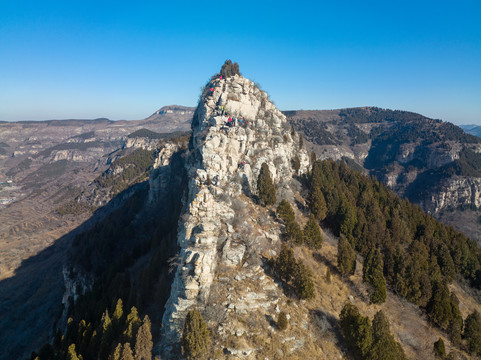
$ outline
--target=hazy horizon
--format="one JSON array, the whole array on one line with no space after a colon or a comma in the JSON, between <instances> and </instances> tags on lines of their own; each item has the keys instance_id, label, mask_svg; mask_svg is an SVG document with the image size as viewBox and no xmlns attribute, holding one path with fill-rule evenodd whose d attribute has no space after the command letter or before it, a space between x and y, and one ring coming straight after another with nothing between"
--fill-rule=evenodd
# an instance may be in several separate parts
<instances>
[{"instance_id":1,"label":"hazy horizon","mask_svg":"<svg viewBox=\"0 0 481 360\"><path fill-rule=\"evenodd\" d=\"M72 117L58 118L29 119L15 120L8 120L0 119L0 122L9 122L13 123L18 122L35 122L58 121L73 121L77 120L81 121L86 120L96 120L105 119L111 121L136 121L145 119L149 117L155 113L153 111L151 114L137 119L125 119L121 118L117 119L113 119L105 116L100 116L89 118ZM377 106L361 106L357 107L351 107L332 109L279 109L282 111L321 111L338 110L350 108L375 107ZM438 120L447 121L459 126L461 125L476 126L481 126L481 124L471 123L465 123L461 122L457 123L442 119L433 118ZM191 106L179 104L172 104L168 105L164 105L158 108L156 111L160 109L165 106L175 106L175 105L194 108L198 105ZM410 112L409 110L401 109L386 109L389 110L397 110ZM425 114L419 114L430 118L432 118Z\"/></svg>"}]
</instances>

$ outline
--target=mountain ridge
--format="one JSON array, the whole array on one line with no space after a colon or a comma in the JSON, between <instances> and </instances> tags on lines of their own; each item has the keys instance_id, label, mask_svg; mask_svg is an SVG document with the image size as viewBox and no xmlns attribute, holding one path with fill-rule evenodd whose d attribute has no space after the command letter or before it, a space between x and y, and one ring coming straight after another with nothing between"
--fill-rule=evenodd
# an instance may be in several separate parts
<instances>
[{"instance_id":1,"label":"mountain ridge","mask_svg":"<svg viewBox=\"0 0 481 360\"><path fill-rule=\"evenodd\" d=\"M481 204L477 174L475 169L479 168L478 159L481 155L480 139L447 122L431 119L416 113L401 111L394 111L373 107L319 111L293 111L286 113L289 119L298 131L302 132L310 147L323 159L332 158L336 160L344 160L386 184L400 196L406 196L425 210L444 220L476 239L481 239L475 215L464 222L454 220L460 217L466 207L478 208ZM452 215L453 210L458 216Z\"/></svg>"}]
</instances>

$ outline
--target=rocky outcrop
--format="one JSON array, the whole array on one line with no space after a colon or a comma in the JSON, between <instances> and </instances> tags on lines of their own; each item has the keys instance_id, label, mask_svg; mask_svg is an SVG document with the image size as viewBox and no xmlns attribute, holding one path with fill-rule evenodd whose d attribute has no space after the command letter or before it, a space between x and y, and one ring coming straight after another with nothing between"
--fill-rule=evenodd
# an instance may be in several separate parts
<instances>
[{"instance_id":1,"label":"rocky outcrop","mask_svg":"<svg viewBox=\"0 0 481 360\"><path fill-rule=\"evenodd\" d=\"M431 193L426 199L422 201L421 206L427 211L433 214L435 214L443 210L454 210L460 208L464 208L468 207L473 208L481 208L481 178L463 177L455 177L447 180L440 186L439 190Z\"/></svg>"},{"instance_id":2,"label":"rocky outcrop","mask_svg":"<svg viewBox=\"0 0 481 360\"><path fill-rule=\"evenodd\" d=\"M126 138L124 143L123 148L128 148L149 150L153 150L158 147L159 143L159 139L151 139L143 137L139 137L129 138L130 137Z\"/></svg>"},{"instance_id":3,"label":"rocky outcrop","mask_svg":"<svg viewBox=\"0 0 481 360\"><path fill-rule=\"evenodd\" d=\"M270 101L266 93L262 91L252 82L237 75L224 79L214 78L207 86L196 110L192 124L193 132L190 153L186 161L186 170L188 174L188 191L179 223L178 240L180 250L176 272L162 322L162 342L158 348L165 358L175 358L184 319L188 311L193 308L206 309L209 303L211 286L216 283L218 262L229 267L241 265L249 251L259 253L260 248L245 242L246 238L239 237L240 226L236 226L236 215L251 202L249 195L256 193L256 183L262 163L267 162L279 195L289 193L293 174L292 160L297 154L301 163L301 172L307 168L309 160L306 152L299 148L298 137L291 129L284 116ZM270 240L271 234L259 236L259 245ZM259 256L254 262L250 266L259 265Z\"/></svg>"},{"instance_id":4,"label":"rocky outcrop","mask_svg":"<svg viewBox=\"0 0 481 360\"><path fill-rule=\"evenodd\" d=\"M62 306L63 304L62 313L60 319L58 323L62 325L66 326L67 322L67 318L71 301L75 302L78 298L80 296L84 294L89 290L90 290L94 282L93 276L84 272L79 269L68 267L64 265L62 269L62 272L65 290L62 299Z\"/></svg>"},{"instance_id":5,"label":"rocky outcrop","mask_svg":"<svg viewBox=\"0 0 481 360\"><path fill-rule=\"evenodd\" d=\"M172 173L172 172L176 170L171 167L172 156L182 149L182 144L178 143L165 143L158 152L154 160L153 167L149 177L149 190L148 203L152 204L159 200L162 193L165 192L168 187Z\"/></svg>"},{"instance_id":6,"label":"rocky outcrop","mask_svg":"<svg viewBox=\"0 0 481 360\"><path fill-rule=\"evenodd\" d=\"M50 157L51 161L57 161L64 160L76 162L93 162L98 160L104 155L106 150L101 147L96 148L90 148L86 151L76 150L64 150L52 151Z\"/></svg>"}]
</instances>

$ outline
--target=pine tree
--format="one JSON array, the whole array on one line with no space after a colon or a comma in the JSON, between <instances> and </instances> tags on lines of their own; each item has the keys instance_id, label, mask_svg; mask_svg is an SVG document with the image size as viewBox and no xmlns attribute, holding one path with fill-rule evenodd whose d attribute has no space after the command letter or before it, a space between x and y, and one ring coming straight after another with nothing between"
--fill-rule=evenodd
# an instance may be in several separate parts
<instances>
[{"instance_id":1,"label":"pine tree","mask_svg":"<svg viewBox=\"0 0 481 360\"><path fill-rule=\"evenodd\" d=\"M293 209L289 202L287 200L283 199L279 204L276 211L277 212L277 216L286 223L290 222L295 221L295 214Z\"/></svg>"},{"instance_id":2,"label":"pine tree","mask_svg":"<svg viewBox=\"0 0 481 360\"><path fill-rule=\"evenodd\" d=\"M109 358L109 360L120 360L120 358L122 354L122 344L120 343L118 343L114 351Z\"/></svg>"},{"instance_id":3,"label":"pine tree","mask_svg":"<svg viewBox=\"0 0 481 360\"><path fill-rule=\"evenodd\" d=\"M403 360L407 359L403 349L395 340L390 331L389 321L381 309L375 315L372 322L373 336L373 345L367 357L368 360Z\"/></svg>"},{"instance_id":4,"label":"pine tree","mask_svg":"<svg viewBox=\"0 0 481 360\"><path fill-rule=\"evenodd\" d=\"M146 315L144 318L142 326L138 330L136 339L135 348L135 360L151 360L152 356L152 351L153 345L151 331L151 323L149 317Z\"/></svg>"},{"instance_id":5,"label":"pine tree","mask_svg":"<svg viewBox=\"0 0 481 360\"><path fill-rule=\"evenodd\" d=\"M106 309L102 316L102 331L99 355L102 358L106 358L110 352L110 347L113 340L113 331L112 322L107 309Z\"/></svg>"},{"instance_id":6,"label":"pine tree","mask_svg":"<svg viewBox=\"0 0 481 360\"><path fill-rule=\"evenodd\" d=\"M378 341L391 335L390 330L389 322L386 316L382 310L379 310L375 315L372 322L374 341Z\"/></svg>"},{"instance_id":7,"label":"pine tree","mask_svg":"<svg viewBox=\"0 0 481 360\"><path fill-rule=\"evenodd\" d=\"M458 346L461 342L461 336L463 324L463 319L459 307L459 301L454 292L451 292L451 320L447 330L451 342L454 346Z\"/></svg>"},{"instance_id":8,"label":"pine tree","mask_svg":"<svg viewBox=\"0 0 481 360\"><path fill-rule=\"evenodd\" d=\"M372 289L370 293L370 299L372 303L377 304L385 302L387 294L386 283L385 279L381 271L377 270L376 270L373 275L371 285L372 285Z\"/></svg>"},{"instance_id":9,"label":"pine tree","mask_svg":"<svg viewBox=\"0 0 481 360\"><path fill-rule=\"evenodd\" d=\"M240 75L239 68L239 66L237 62L234 63L229 59L224 62L221 68L220 75L225 78L227 78L236 75Z\"/></svg>"},{"instance_id":10,"label":"pine tree","mask_svg":"<svg viewBox=\"0 0 481 360\"><path fill-rule=\"evenodd\" d=\"M112 324L111 323L111 319L109 315L108 310L107 310L103 313L102 318L102 330L103 334L108 333L111 328Z\"/></svg>"},{"instance_id":11,"label":"pine tree","mask_svg":"<svg viewBox=\"0 0 481 360\"><path fill-rule=\"evenodd\" d=\"M442 360L446 359L446 352L444 343L441 337L434 343L433 350L434 354L437 358Z\"/></svg>"},{"instance_id":12,"label":"pine tree","mask_svg":"<svg viewBox=\"0 0 481 360\"><path fill-rule=\"evenodd\" d=\"M101 340L101 333L97 332L97 330L92 331L92 335L88 344L87 350L87 354L88 354L87 358L91 359L92 358L97 358L100 351L99 349Z\"/></svg>"},{"instance_id":13,"label":"pine tree","mask_svg":"<svg viewBox=\"0 0 481 360\"><path fill-rule=\"evenodd\" d=\"M339 233L345 235L348 239L352 239L352 233L357 222L357 218L355 209L345 196L341 196L341 201L337 211L336 217L339 224Z\"/></svg>"},{"instance_id":14,"label":"pine tree","mask_svg":"<svg viewBox=\"0 0 481 360\"><path fill-rule=\"evenodd\" d=\"M278 256L274 262L274 267L276 272L280 278L288 283L293 275L296 264L296 262L293 251L291 248L284 244L282 244L281 250Z\"/></svg>"},{"instance_id":15,"label":"pine tree","mask_svg":"<svg viewBox=\"0 0 481 360\"><path fill-rule=\"evenodd\" d=\"M363 269L363 280L371 285L372 289L370 295L371 301L374 303L381 303L385 301L386 297L386 281L383 274L383 262L381 252L377 249L372 249L365 258Z\"/></svg>"},{"instance_id":16,"label":"pine tree","mask_svg":"<svg viewBox=\"0 0 481 360\"><path fill-rule=\"evenodd\" d=\"M129 344L128 342L124 344L122 352L122 356L121 356L120 360L134 360L133 354L131 349L130 342Z\"/></svg>"},{"instance_id":17,"label":"pine tree","mask_svg":"<svg viewBox=\"0 0 481 360\"><path fill-rule=\"evenodd\" d=\"M318 223L312 214L311 215L304 228L304 235L305 243L310 247L316 249L320 249L322 246L323 238L322 240L321 230Z\"/></svg>"},{"instance_id":18,"label":"pine tree","mask_svg":"<svg viewBox=\"0 0 481 360\"><path fill-rule=\"evenodd\" d=\"M298 261L295 266L293 278L292 282L297 295L301 299L310 299L314 298L315 294L315 289L314 284L312 278L312 274L310 270L301 262L303 261Z\"/></svg>"},{"instance_id":19,"label":"pine tree","mask_svg":"<svg viewBox=\"0 0 481 360\"><path fill-rule=\"evenodd\" d=\"M370 320L367 317L363 317L359 312L358 308L351 303L347 303L342 310L340 316L340 325L342 333L350 350L354 353L364 357L369 353L373 342L373 334Z\"/></svg>"},{"instance_id":20,"label":"pine tree","mask_svg":"<svg viewBox=\"0 0 481 360\"><path fill-rule=\"evenodd\" d=\"M288 320L286 315L285 312L281 311L278 316L277 325L279 329L280 330L282 331L286 329L288 325Z\"/></svg>"},{"instance_id":21,"label":"pine tree","mask_svg":"<svg viewBox=\"0 0 481 360\"><path fill-rule=\"evenodd\" d=\"M355 273L356 265L356 254L354 250L344 236L341 233L338 243L338 268L341 273L346 276L350 276Z\"/></svg>"},{"instance_id":22,"label":"pine tree","mask_svg":"<svg viewBox=\"0 0 481 360\"><path fill-rule=\"evenodd\" d=\"M132 307L131 312L127 315L126 324L126 328L123 333L123 337L125 342L132 343L134 343L137 333L138 330L142 323L142 322L138 314L136 307Z\"/></svg>"},{"instance_id":23,"label":"pine tree","mask_svg":"<svg viewBox=\"0 0 481 360\"><path fill-rule=\"evenodd\" d=\"M465 323L464 336L467 341L469 352L473 354L481 355L481 315L476 310L466 318Z\"/></svg>"},{"instance_id":24,"label":"pine tree","mask_svg":"<svg viewBox=\"0 0 481 360\"><path fill-rule=\"evenodd\" d=\"M283 231L283 235L286 240L290 240L299 245L303 243L304 239L303 233L299 225L296 221L292 221L287 223Z\"/></svg>"},{"instance_id":25,"label":"pine tree","mask_svg":"<svg viewBox=\"0 0 481 360\"><path fill-rule=\"evenodd\" d=\"M67 360L82 360L82 356L79 356L77 355L75 347L76 347L75 344L71 344L68 349L67 358Z\"/></svg>"},{"instance_id":26,"label":"pine tree","mask_svg":"<svg viewBox=\"0 0 481 360\"><path fill-rule=\"evenodd\" d=\"M325 220L327 213L327 208L326 201L322 192L319 187L313 186L311 189L309 197L309 207L312 214L320 221Z\"/></svg>"},{"instance_id":27,"label":"pine tree","mask_svg":"<svg viewBox=\"0 0 481 360\"><path fill-rule=\"evenodd\" d=\"M210 333L202 316L198 310L194 309L194 310L189 311L186 317L184 328L181 340L182 352L189 359L204 359L209 351L211 344Z\"/></svg>"},{"instance_id":28,"label":"pine tree","mask_svg":"<svg viewBox=\"0 0 481 360\"><path fill-rule=\"evenodd\" d=\"M117 302L115 310L113 314L113 319L112 319L114 323L119 323L123 315L123 304L122 299L119 298Z\"/></svg>"},{"instance_id":29,"label":"pine tree","mask_svg":"<svg viewBox=\"0 0 481 360\"><path fill-rule=\"evenodd\" d=\"M258 194L260 199L264 205L271 205L275 204L276 200L276 190L272 181L272 177L267 163L262 163L261 167L257 182L257 186Z\"/></svg>"},{"instance_id":30,"label":"pine tree","mask_svg":"<svg viewBox=\"0 0 481 360\"><path fill-rule=\"evenodd\" d=\"M434 287L434 291L430 302L427 307L427 311L430 318L434 323L444 330L448 329L449 324L452 320L452 307L450 293L445 283L441 281L436 283Z\"/></svg>"},{"instance_id":31,"label":"pine tree","mask_svg":"<svg viewBox=\"0 0 481 360\"><path fill-rule=\"evenodd\" d=\"M119 298L116 304L112 319L112 328L113 338L118 338L122 331L123 321L123 303L121 299Z\"/></svg>"},{"instance_id":32,"label":"pine tree","mask_svg":"<svg viewBox=\"0 0 481 360\"><path fill-rule=\"evenodd\" d=\"M76 343L77 347L77 349L76 350L80 353L84 353L85 355L85 352L90 335L91 327L89 323L89 329L86 324L85 320L81 320L78 325L78 331L75 343Z\"/></svg>"}]
</instances>

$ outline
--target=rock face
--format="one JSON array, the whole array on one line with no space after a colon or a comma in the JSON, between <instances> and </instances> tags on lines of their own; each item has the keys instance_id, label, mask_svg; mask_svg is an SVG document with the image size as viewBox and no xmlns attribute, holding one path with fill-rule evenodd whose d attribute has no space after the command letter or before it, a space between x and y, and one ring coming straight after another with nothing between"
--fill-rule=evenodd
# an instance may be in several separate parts
<instances>
[{"instance_id":1,"label":"rock face","mask_svg":"<svg viewBox=\"0 0 481 360\"><path fill-rule=\"evenodd\" d=\"M146 150L152 150L158 147L159 140L157 139L151 139L140 137L141 138L134 137L136 138L127 138L124 143L123 148L132 148L136 149L140 148Z\"/></svg>"},{"instance_id":2,"label":"rock face","mask_svg":"<svg viewBox=\"0 0 481 360\"><path fill-rule=\"evenodd\" d=\"M427 199L420 204L427 211L434 214L444 210L453 210L462 207L466 207L481 208L481 178L460 177L456 177L444 181L440 188L440 190L433 193Z\"/></svg>"},{"instance_id":3,"label":"rock face","mask_svg":"<svg viewBox=\"0 0 481 360\"><path fill-rule=\"evenodd\" d=\"M186 162L188 177L188 192L179 224L178 241L181 250L177 262L177 268L162 322L162 342L158 348L164 358L175 358L186 313L195 307L209 312L212 284L219 284L215 279L220 274L217 264L228 267L242 266L253 276L260 276L259 257L253 256L250 263L245 262L249 252L258 254L262 250L254 244L273 243L279 239L275 233L258 234L258 236L239 236L246 227L235 217L253 201L249 196L256 193L256 183L262 163L268 163L278 194L289 194L293 174L292 161L297 154L301 164L301 172L307 168L309 160L306 152L299 149L298 138L287 123L285 117L270 101L266 93L257 88L254 83L236 74L226 79L214 78L207 86L195 112L192 124L193 133L190 154ZM257 272L250 270L249 266L256 266ZM277 288L272 282L270 288Z\"/></svg>"},{"instance_id":4,"label":"rock face","mask_svg":"<svg viewBox=\"0 0 481 360\"><path fill-rule=\"evenodd\" d=\"M178 143L164 143L156 155L153 165L153 169L149 176L149 192L148 203L151 204L159 200L162 193L165 192L168 187L171 175L174 170L171 165L172 156L181 149L182 145Z\"/></svg>"}]
</instances>

